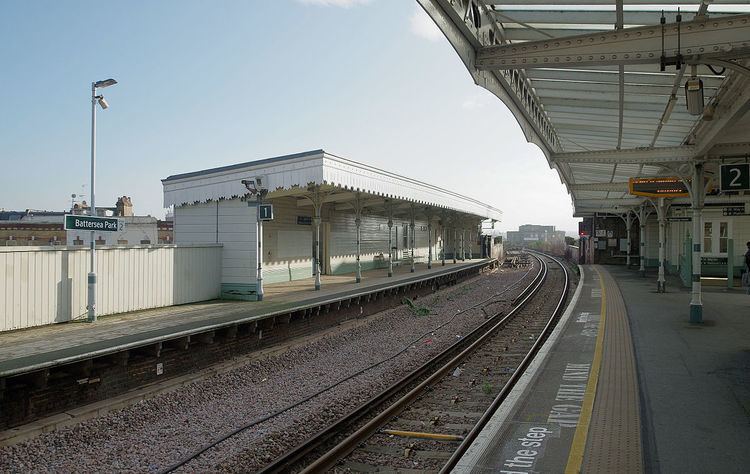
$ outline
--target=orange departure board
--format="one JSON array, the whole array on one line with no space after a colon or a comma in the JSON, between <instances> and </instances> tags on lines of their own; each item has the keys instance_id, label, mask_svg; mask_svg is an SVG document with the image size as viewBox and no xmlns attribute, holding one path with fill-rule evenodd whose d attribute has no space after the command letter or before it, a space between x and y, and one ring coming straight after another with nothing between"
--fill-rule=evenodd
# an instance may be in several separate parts
<instances>
[{"instance_id":1,"label":"orange departure board","mask_svg":"<svg viewBox=\"0 0 750 474\"><path fill-rule=\"evenodd\" d=\"M676 177L658 177L656 178L629 178L629 193L633 195L648 197L689 197L688 188L682 180Z\"/></svg>"}]
</instances>

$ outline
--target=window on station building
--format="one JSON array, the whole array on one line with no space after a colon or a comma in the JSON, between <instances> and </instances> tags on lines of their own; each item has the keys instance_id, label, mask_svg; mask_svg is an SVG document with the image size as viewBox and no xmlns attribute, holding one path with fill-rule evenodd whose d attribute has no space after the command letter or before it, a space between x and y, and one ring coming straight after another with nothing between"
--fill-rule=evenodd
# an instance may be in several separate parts
<instances>
[{"instance_id":1,"label":"window on station building","mask_svg":"<svg viewBox=\"0 0 750 474\"><path fill-rule=\"evenodd\" d=\"M722 220L710 220L708 221L704 221L703 228L703 253L710 254L726 254L728 251L728 242L731 237L731 222Z\"/></svg>"},{"instance_id":2,"label":"window on station building","mask_svg":"<svg viewBox=\"0 0 750 474\"><path fill-rule=\"evenodd\" d=\"M704 252L712 252L712 240L713 222L704 222L704 234L703 241L704 239L703 246Z\"/></svg>"}]
</instances>

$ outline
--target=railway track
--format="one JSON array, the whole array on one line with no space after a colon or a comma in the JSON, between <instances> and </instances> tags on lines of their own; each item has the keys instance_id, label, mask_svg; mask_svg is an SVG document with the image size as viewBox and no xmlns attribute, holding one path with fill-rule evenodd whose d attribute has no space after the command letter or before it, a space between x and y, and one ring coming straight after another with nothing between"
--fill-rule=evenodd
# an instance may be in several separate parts
<instances>
[{"instance_id":1,"label":"railway track","mask_svg":"<svg viewBox=\"0 0 750 474\"><path fill-rule=\"evenodd\" d=\"M343 370L342 361L331 361L335 366L330 368L339 376L325 377L325 383L311 387L300 397L284 395L289 404L271 404L274 408L269 411L255 411L255 415L239 422L230 417L227 421L228 431L220 430L188 449L176 451L179 456L155 470L160 473L218 469L237 472L256 472L272 460L348 412L361 406L359 413L366 417L375 406L394 394L390 392L363 405L361 404L389 385L391 379L372 381L373 385L367 385L367 379L399 359L409 367L416 368L423 362L409 361L413 358L424 362L440 352L440 346L452 348L431 360L450 358L483 332L466 323L471 319L477 324L492 324L486 320L491 314L510 311L513 305L533 288L532 282L541 278L541 265L535 264L518 273L516 278L502 277L501 273L494 276L496 282L477 280L478 287L471 290L472 299L462 300L468 288L459 287L428 301L421 300L414 305L415 311L422 309L422 301L438 314L442 313L442 319L432 320L433 316L414 323L425 333L413 332L411 325L407 332L411 335L395 334L391 338L401 342L389 343L392 351L367 349L367 341L362 341L365 349L373 354L368 365L362 365L364 358L353 362L352 370ZM394 367L382 375L387 377L392 372L404 375L411 369ZM295 419L300 425L299 433L288 423ZM429 365L423 365L422 378L430 374ZM321 405L321 399L329 398L333 405ZM318 404L319 412L310 412L309 407ZM340 435L339 424L330 434ZM294 393L295 385L284 385ZM427 348L433 344L433 337L436 344L433 351ZM313 363L313 378L318 374ZM361 398L354 395L358 390L362 392ZM463 334L453 339L452 334Z\"/></svg>"},{"instance_id":2,"label":"railway track","mask_svg":"<svg viewBox=\"0 0 750 474\"><path fill-rule=\"evenodd\" d=\"M507 314L496 314L473 332L357 409L268 465L261 472L267 473L296 471L315 472L330 470L337 472L410 471L449 472L504 399L546 338L564 308L570 278L565 266L555 259L542 254L534 254L540 269L534 279L514 301L514 308Z\"/></svg>"}]
</instances>

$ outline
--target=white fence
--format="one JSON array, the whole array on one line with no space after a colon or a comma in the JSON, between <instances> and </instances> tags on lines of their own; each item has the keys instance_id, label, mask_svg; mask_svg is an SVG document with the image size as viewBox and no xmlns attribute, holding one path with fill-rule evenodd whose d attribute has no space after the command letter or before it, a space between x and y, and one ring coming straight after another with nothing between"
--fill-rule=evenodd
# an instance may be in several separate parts
<instances>
[{"instance_id":1,"label":"white fence","mask_svg":"<svg viewBox=\"0 0 750 474\"><path fill-rule=\"evenodd\" d=\"M97 249L97 315L105 315L214 299L220 295L222 246L214 244L185 246L165 245L152 246L104 247ZM85 317L87 301L87 276L89 269L89 249L63 247L0 247L0 331L50 324Z\"/></svg>"}]
</instances>

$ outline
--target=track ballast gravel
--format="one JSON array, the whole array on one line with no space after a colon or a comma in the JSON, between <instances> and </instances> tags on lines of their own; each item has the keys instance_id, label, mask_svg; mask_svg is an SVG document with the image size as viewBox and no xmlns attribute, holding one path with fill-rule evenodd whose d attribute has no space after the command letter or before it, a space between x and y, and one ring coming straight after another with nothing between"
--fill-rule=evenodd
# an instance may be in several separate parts
<instances>
[{"instance_id":1,"label":"track ballast gravel","mask_svg":"<svg viewBox=\"0 0 750 474\"><path fill-rule=\"evenodd\" d=\"M182 472L231 471L252 471L260 468L388 386L472 330L490 313L507 311L512 298L530 282L536 269L501 269L414 301L415 305L429 308L431 314L419 316L405 305L370 316L363 324L327 332L318 339L276 355L269 356L120 410L13 446L0 448L0 472L157 472L205 446L222 434L295 403L318 391L409 347L404 353L278 416L250 428L220 444L184 466ZM492 304L456 314L511 287Z\"/></svg>"}]
</instances>

